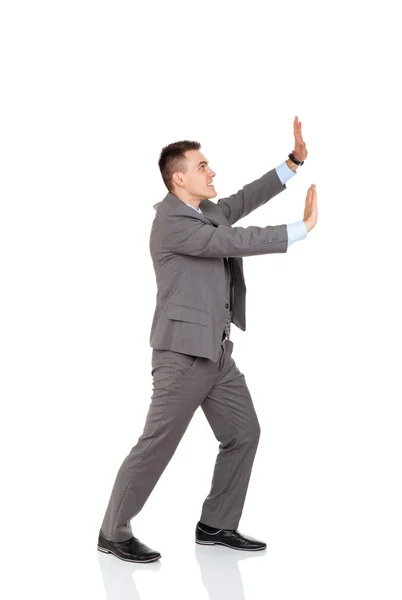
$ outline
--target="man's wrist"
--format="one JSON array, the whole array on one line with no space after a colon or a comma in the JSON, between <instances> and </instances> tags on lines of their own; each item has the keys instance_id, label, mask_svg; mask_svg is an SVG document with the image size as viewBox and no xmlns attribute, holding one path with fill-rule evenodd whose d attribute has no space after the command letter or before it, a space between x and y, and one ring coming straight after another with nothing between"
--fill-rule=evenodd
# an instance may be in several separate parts
<instances>
[{"instance_id":1,"label":"man's wrist","mask_svg":"<svg viewBox=\"0 0 402 600\"><path fill-rule=\"evenodd\" d=\"M295 172L297 170L298 166L298 165L293 162L289 157L286 161L287 166L293 171Z\"/></svg>"}]
</instances>

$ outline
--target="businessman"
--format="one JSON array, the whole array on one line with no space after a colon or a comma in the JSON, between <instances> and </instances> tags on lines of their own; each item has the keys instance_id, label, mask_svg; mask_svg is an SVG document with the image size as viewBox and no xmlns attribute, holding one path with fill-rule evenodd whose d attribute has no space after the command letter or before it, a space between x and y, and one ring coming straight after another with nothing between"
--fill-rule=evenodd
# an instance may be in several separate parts
<instances>
[{"instance_id":1,"label":"businessman","mask_svg":"<svg viewBox=\"0 0 402 600\"><path fill-rule=\"evenodd\" d=\"M155 213L150 236L150 249L157 282L156 305L151 330L153 393L143 432L119 469L98 537L98 549L130 562L152 562L162 555L134 537L130 522L141 510L174 453L196 410L201 407L219 443L219 448L209 493L204 502L195 531L195 543L209 545L218 544L245 551L259 551L267 547L265 543L239 532L238 528L260 435L260 426L244 376L237 367L232 355L233 343L230 339L231 322L242 330L246 330L245 307L246 290L242 261L243 257L286 252L291 243L305 238L317 222L317 197L314 183L308 188L303 220L288 225L233 227L235 223L286 189L286 183L307 158L307 149L302 137L301 124L296 116L293 124L295 144L287 160L230 196L212 203L216 193L213 183L215 173L202 153L198 142L184 140L163 147L158 164L168 192L162 201L154 205Z\"/></svg>"}]
</instances>

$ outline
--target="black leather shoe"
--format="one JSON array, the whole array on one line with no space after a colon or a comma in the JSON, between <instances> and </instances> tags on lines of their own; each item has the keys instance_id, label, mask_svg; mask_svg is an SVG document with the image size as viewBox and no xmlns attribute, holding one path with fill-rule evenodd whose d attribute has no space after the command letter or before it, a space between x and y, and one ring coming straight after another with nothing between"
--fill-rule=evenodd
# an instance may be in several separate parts
<instances>
[{"instance_id":1,"label":"black leather shoe","mask_svg":"<svg viewBox=\"0 0 402 600\"><path fill-rule=\"evenodd\" d=\"M122 542L114 542L106 539L102 532L99 532L98 545L98 550L105 553L110 553L125 561L142 563L145 562L151 562L157 560L162 557L160 553L151 549L134 537Z\"/></svg>"},{"instance_id":2,"label":"black leather shoe","mask_svg":"<svg viewBox=\"0 0 402 600\"><path fill-rule=\"evenodd\" d=\"M259 541L251 537L243 535L236 530L223 529L219 529L208 526L198 521L196 528L196 543L204 545L223 545L237 550L254 551L264 550L267 546L264 542Z\"/></svg>"}]
</instances>

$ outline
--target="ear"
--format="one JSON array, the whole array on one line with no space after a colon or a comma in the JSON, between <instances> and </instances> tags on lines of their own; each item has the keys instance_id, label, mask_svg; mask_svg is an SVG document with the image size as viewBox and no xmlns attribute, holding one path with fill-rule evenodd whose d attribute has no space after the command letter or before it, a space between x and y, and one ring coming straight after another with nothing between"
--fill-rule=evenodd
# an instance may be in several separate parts
<instances>
[{"instance_id":1,"label":"ear","mask_svg":"<svg viewBox=\"0 0 402 600\"><path fill-rule=\"evenodd\" d=\"M179 187L184 187L184 182L180 173L179 172L175 172L172 176L172 180L175 185Z\"/></svg>"}]
</instances>

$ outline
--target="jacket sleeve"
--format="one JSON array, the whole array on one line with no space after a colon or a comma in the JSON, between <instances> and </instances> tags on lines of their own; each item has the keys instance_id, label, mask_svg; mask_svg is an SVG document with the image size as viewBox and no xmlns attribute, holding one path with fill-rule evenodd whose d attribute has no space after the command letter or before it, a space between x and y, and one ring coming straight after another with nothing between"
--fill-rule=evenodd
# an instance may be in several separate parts
<instances>
[{"instance_id":1,"label":"jacket sleeve","mask_svg":"<svg viewBox=\"0 0 402 600\"><path fill-rule=\"evenodd\" d=\"M232 227L224 225L213 226L196 218L173 215L169 215L165 221L163 230L162 251L169 251L179 254L202 257L243 257L274 253L286 253L288 245L287 224L262 227L255 226L243 227Z\"/></svg>"},{"instance_id":2,"label":"jacket sleeve","mask_svg":"<svg viewBox=\"0 0 402 600\"><path fill-rule=\"evenodd\" d=\"M272 198L281 192L286 189L286 185L282 183L277 173L275 167L256 180L243 186L243 188L236 193L228 197L219 199L217 204L222 210L231 225L246 216L254 210L263 205Z\"/></svg>"}]
</instances>

